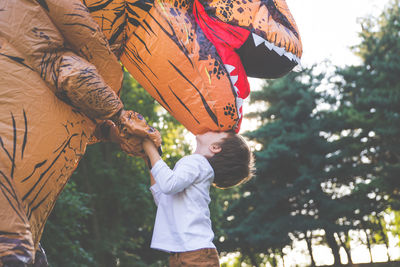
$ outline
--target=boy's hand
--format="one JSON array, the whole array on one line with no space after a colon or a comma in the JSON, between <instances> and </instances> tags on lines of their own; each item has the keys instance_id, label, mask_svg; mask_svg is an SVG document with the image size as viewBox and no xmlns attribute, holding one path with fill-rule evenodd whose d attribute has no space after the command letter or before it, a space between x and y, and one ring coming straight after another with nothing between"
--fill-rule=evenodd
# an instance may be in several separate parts
<instances>
[{"instance_id":1,"label":"boy's hand","mask_svg":"<svg viewBox=\"0 0 400 267\"><path fill-rule=\"evenodd\" d=\"M150 139L146 138L145 138L143 142L143 148L150 161L152 167L158 160L162 159L161 158L159 152L159 151L155 145Z\"/></svg>"},{"instance_id":2,"label":"boy's hand","mask_svg":"<svg viewBox=\"0 0 400 267\"><path fill-rule=\"evenodd\" d=\"M145 150L146 154L152 149L155 149L155 146L153 142L146 138L145 140L144 138L143 145L143 149Z\"/></svg>"}]
</instances>

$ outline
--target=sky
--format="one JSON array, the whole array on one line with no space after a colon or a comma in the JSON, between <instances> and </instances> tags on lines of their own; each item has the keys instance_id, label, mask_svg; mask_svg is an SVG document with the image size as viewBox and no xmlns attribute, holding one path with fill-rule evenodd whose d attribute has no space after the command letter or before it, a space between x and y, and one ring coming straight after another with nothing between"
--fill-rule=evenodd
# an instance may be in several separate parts
<instances>
[{"instance_id":1,"label":"sky","mask_svg":"<svg viewBox=\"0 0 400 267\"><path fill-rule=\"evenodd\" d=\"M303 49L302 64L307 66L314 63L318 63L327 58L331 60L333 64L342 66L357 63L358 58L351 53L349 47L359 42L358 33L362 30L358 19L370 15L379 15L385 6L390 1L386 0L286 0L290 10L297 24L303 44Z\"/></svg>"},{"instance_id":2,"label":"sky","mask_svg":"<svg viewBox=\"0 0 400 267\"><path fill-rule=\"evenodd\" d=\"M303 54L301 58L302 66L306 67L316 63L320 63L327 59L331 61L333 65L342 67L347 65L360 64L360 59L351 52L350 47L359 43L360 41L358 34L361 30L361 26L358 20L369 15L377 16L381 13L390 0L285 0L296 22L301 38L303 46ZM241 129L241 133L248 130L252 130L258 126L254 123L246 120L246 113L253 111L253 107L249 107L249 97L244 102L244 118ZM259 90L263 82L262 79L249 78L251 91Z\"/></svg>"},{"instance_id":3,"label":"sky","mask_svg":"<svg viewBox=\"0 0 400 267\"><path fill-rule=\"evenodd\" d=\"M358 33L362 30L358 19L370 15L379 15L390 0L291 0L285 0L295 20L299 30L303 46L303 54L301 61L303 66L309 66L315 63L319 63L328 58L335 66L342 66L360 63L359 59L351 52L350 47L359 43ZM257 90L263 80L250 78L251 90Z\"/></svg>"}]
</instances>

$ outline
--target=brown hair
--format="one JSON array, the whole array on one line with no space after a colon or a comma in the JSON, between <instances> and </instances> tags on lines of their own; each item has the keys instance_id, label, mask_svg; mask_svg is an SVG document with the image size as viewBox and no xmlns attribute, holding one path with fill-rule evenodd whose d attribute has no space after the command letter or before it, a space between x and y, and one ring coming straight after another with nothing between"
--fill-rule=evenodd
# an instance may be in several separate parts
<instances>
[{"instance_id":1,"label":"brown hair","mask_svg":"<svg viewBox=\"0 0 400 267\"><path fill-rule=\"evenodd\" d=\"M218 144L221 148L221 152L215 154L214 156L207 158L215 173L214 184L216 187L224 189L241 184L250 180L253 174L253 157L249 147L245 140L239 135L234 132L228 132L228 136L222 139L222 141Z\"/></svg>"}]
</instances>

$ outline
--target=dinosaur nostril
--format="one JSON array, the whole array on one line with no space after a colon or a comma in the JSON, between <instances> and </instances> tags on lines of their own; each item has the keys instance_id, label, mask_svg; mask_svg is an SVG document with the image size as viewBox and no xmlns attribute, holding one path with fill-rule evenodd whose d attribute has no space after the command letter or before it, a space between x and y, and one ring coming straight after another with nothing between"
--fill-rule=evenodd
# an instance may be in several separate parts
<instances>
[{"instance_id":1,"label":"dinosaur nostril","mask_svg":"<svg viewBox=\"0 0 400 267\"><path fill-rule=\"evenodd\" d=\"M281 24L291 31L299 40L299 35L295 28L293 26L285 15L280 12L282 11L279 10L274 2L275 1L267 1L267 2L265 5L270 13L272 17L274 20L275 21Z\"/></svg>"}]
</instances>

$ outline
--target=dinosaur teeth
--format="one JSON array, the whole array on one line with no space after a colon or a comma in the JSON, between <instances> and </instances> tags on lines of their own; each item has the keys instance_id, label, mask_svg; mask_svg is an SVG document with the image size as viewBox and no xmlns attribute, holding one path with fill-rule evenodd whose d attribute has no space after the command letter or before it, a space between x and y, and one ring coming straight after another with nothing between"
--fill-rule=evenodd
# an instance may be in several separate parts
<instances>
[{"instance_id":1,"label":"dinosaur teeth","mask_svg":"<svg viewBox=\"0 0 400 267\"><path fill-rule=\"evenodd\" d=\"M285 56L288 60L298 63L294 70L295 71L299 71L302 69L300 61L300 58L293 54L293 53L285 51L285 49L281 47L276 46L275 44L268 41L254 33L252 33L252 37L254 42L255 47L259 47L262 44L264 44L266 48L270 51L274 51L276 53L281 56ZM241 109L244 101L240 96L239 98L239 91L236 85L235 85L238 80L238 75L231 75L231 74L236 68L236 67L228 64L224 64L226 70L229 76L232 85L236 94L236 105L238 117L239 119L243 116L242 115Z\"/></svg>"},{"instance_id":2,"label":"dinosaur teeth","mask_svg":"<svg viewBox=\"0 0 400 267\"><path fill-rule=\"evenodd\" d=\"M243 99L240 97L238 95L239 90L238 89L235 85L234 88L234 89L236 93L236 104L238 116L239 120L242 116L242 114L240 110L243 104Z\"/></svg>"},{"instance_id":3,"label":"dinosaur teeth","mask_svg":"<svg viewBox=\"0 0 400 267\"><path fill-rule=\"evenodd\" d=\"M294 60L296 61L297 65L295 67L297 71L300 71L304 69L302 63L301 65L301 60L297 57L295 57Z\"/></svg>"},{"instance_id":4,"label":"dinosaur teeth","mask_svg":"<svg viewBox=\"0 0 400 267\"><path fill-rule=\"evenodd\" d=\"M230 79L233 85L237 82L238 78L238 75L234 76L230 76Z\"/></svg>"},{"instance_id":5,"label":"dinosaur teeth","mask_svg":"<svg viewBox=\"0 0 400 267\"><path fill-rule=\"evenodd\" d=\"M290 52L285 51L285 49L281 47L279 47L272 43L266 40L260 36L254 33L252 33L253 41L254 41L254 45L257 47L263 43L264 43L265 47L269 49L271 51L275 51L278 55L287 57L290 61L293 61L300 65L300 60L297 56Z\"/></svg>"},{"instance_id":6,"label":"dinosaur teeth","mask_svg":"<svg viewBox=\"0 0 400 267\"><path fill-rule=\"evenodd\" d=\"M255 46L257 47L258 46L264 42L266 41L266 40L259 36L253 33L252 34Z\"/></svg>"},{"instance_id":7,"label":"dinosaur teeth","mask_svg":"<svg viewBox=\"0 0 400 267\"><path fill-rule=\"evenodd\" d=\"M230 73L236 68L233 66L228 64L224 64L225 67L229 75L230 75Z\"/></svg>"},{"instance_id":8,"label":"dinosaur teeth","mask_svg":"<svg viewBox=\"0 0 400 267\"><path fill-rule=\"evenodd\" d=\"M266 47L270 50L272 50L274 46L273 44L267 41L264 42L266 43L264 43Z\"/></svg>"},{"instance_id":9,"label":"dinosaur teeth","mask_svg":"<svg viewBox=\"0 0 400 267\"><path fill-rule=\"evenodd\" d=\"M227 64L224 64L229 76L231 82L234 87L236 94L238 94L238 89L235 85L238 80L238 75L231 75L232 71L236 70L235 69L235 67L231 65Z\"/></svg>"},{"instance_id":10,"label":"dinosaur teeth","mask_svg":"<svg viewBox=\"0 0 400 267\"><path fill-rule=\"evenodd\" d=\"M293 61L294 59L294 55L290 53L286 52L285 51L284 56L286 56L289 60Z\"/></svg>"},{"instance_id":11,"label":"dinosaur teeth","mask_svg":"<svg viewBox=\"0 0 400 267\"><path fill-rule=\"evenodd\" d=\"M273 48L276 53L281 56L285 53L285 49L280 47L274 46Z\"/></svg>"},{"instance_id":12,"label":"dinosaur teeth","mask_svg":"<svg viewBox=\"0 0 400 267\"><path fill-rule=\"evenodd\" d=\"M239 120L242 116L242 113L240 111L241 106L242 108L243 103L243 99L238 96L236 99L236 103L238 114Z\"/></svg>"},{"instance_id":13,"label":"dinosaur teeth","mask_svg":"<svg viewBox=\"0 0 400 267\"><path fill-rule=\"evenodd\" d=\"M296 57L298 56L293 55L294 59L295 62L296 60L296 63L300 66L301 66L301 62L300 58Z\"/></svg>"}]
</instances>

